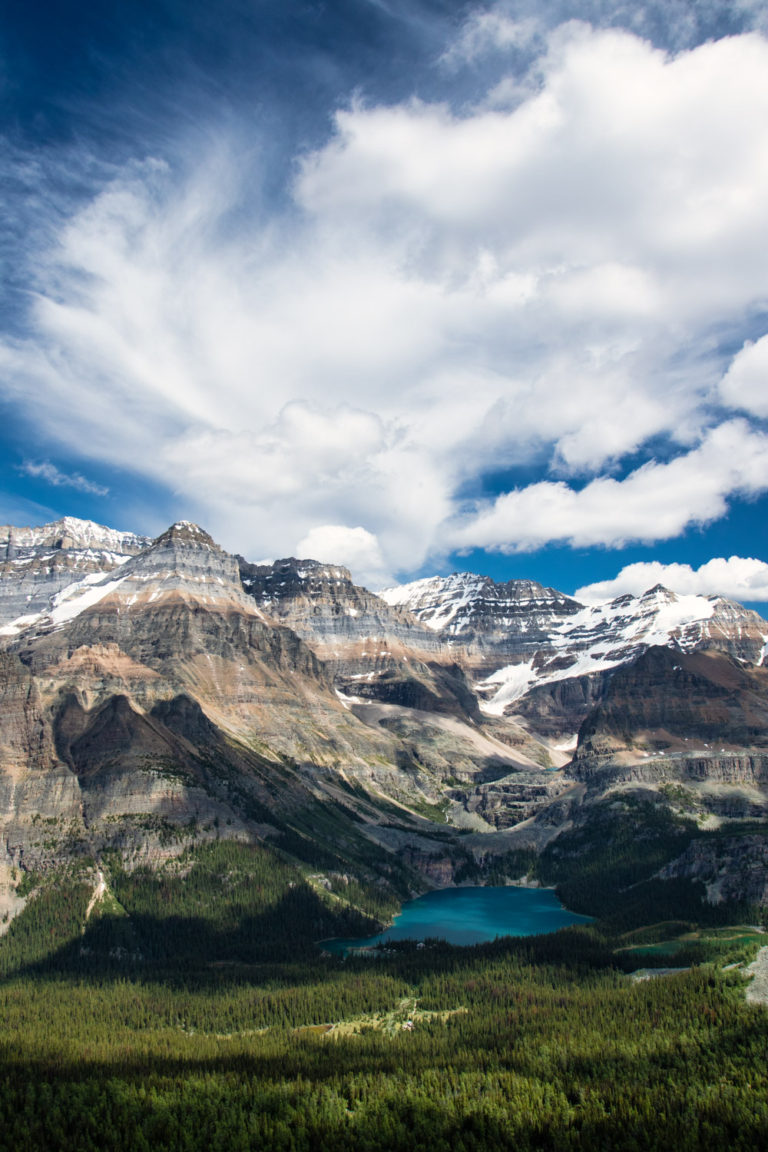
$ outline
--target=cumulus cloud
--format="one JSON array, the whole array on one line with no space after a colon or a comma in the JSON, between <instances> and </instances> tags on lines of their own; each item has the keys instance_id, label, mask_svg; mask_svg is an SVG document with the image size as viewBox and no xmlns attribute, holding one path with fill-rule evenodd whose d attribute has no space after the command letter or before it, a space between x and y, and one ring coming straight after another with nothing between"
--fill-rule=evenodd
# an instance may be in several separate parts
<instances>
[{"instance_id":1,"label":"cumulus cloud","mask_svg":"<svg viewBox=\"0 0 768 1152\"><path fill-rule=\"evenodd\" d=\"M666 463L648 462L621 480L600 476L577 490L561 482L542 482L502 495L466 513L447 529L446 545L453 549L483 548L504 553L532 551L554 540L578 547L603 544L620 547L634 541L648 542L673 538L693 524L705 524L725 514L727 493L752 494L768 489L768 435L750 429L744 421L735 420L715 428L697 448Z\"/></svg>"},{"instance_id":2,"label":"cumulus cloud","mask_svg":"<svg viewBox=\"0 0 768 1152\"><path fill-rule=\"evenodd\" d=\"M738 333L768 292L768 164L768 41L752 32L668 53L636 35L571 21L555 29L525 24L535 13L500 8L463 33L465 53L534 51L536 83L506 101L495 83L469 107L413 100L390 106L353 103L339 110L328 142L300 159L287 206L266 207L246 125L222 128L214 153L189 156L182 166L151 158L120 169L29 258L30 310L21 328L0 343L4 398L33 416L43 436L86 458L130 469L170 491L226 545L258 555L324 549L331 532L366 573L415 570L431 554L450 548L527 549L555 540L599 545L666 538L723 514L731 494L768 489L765 437L747 421L733 421L714 401L760 416L755 370L762 340L736 358L728 374L711 332ZM465 507L461 499L488 473L543 465L550 474L493 501ZM672 460L655 462L648 446L658 437L670 445ZM647 462L619 480L615 473L631 454Z\"/></svg>"},{"instance_id":3,"label":"cumulus cloud","mask_svg":"<svg viewBox=\"0 0 768 1152\"><path fill-rule=\"evenodd\" d=\"M748 341L734 358L720 384L720 395L726 404L755 414L760 417L768 417L768 335L755 342Z\"/></svg>"},{"instance_id":4,"label":"cumulus cloud","mask_svg":"<svg viewBox=\"0 0 768 1152\"><path fill-rule=\"evenodd\" d=\"M354 571L362 582L376 588L385 586L390 578L378 540L374 535L361 526L351 528L339 525L322 525L313 528L297 546L299 556L315 559L323 562L340 564Z\"/></svg>"},{"instance_id":5,"label":"cumulus cloud","mask_svg":"<svg viewBox=\"0 0 768 1152\"><path fill-rule=\"evenodd\" d=\"M18 470L26 475L36 479L40 479L55 487L68 487L84 493L99 496L105 496L109 494L109 488L89 480L78 472L70 473L64 473L55 465L48 461L39 462L27 461Z\"/></svg>"},{"instance_id":6,"label":"cumulus cloud","mask_svg":"<svg viewBox=\"0 0 768 1152\"><path fill-rule=\"evenodd\" d=\"M640 562L625 566L614 579L593 583L576 590L576 598L589 604L611 599L624 594L639 595L659 583L679 594L719 595L741 602L768 602L768 564L758 559L732 556L728 558L714 558L695 569L683 563Z\"/></svg>"}]
</instances>

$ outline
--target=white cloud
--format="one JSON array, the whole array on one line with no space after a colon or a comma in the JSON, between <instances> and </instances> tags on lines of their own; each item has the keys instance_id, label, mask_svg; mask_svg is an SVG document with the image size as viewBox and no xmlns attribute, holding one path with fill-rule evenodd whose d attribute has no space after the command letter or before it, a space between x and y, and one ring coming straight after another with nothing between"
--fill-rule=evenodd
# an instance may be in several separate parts
<instances>
[{"instance_id":1,"label":"white cloud","mask_svg":"<svg viewBox=\"0 0 768 1152\"><path fill-rule=\"evenodd\" d=\"M107 496L110 489L87 479L78 472L70 473L64 473L55 465L48 461L39 462L27 461L19 469L22 473L36 479L41 479L55 487L69 487L84 493L99 496Z\"/></svg>"},{"instance_id":2,"label":"white cloud","mask_svg":"<svg viewBox=\"0 0 768 1152\"><path fill-rule=\"evenodd\" d=\"M299 558L318 560L325 563L340 564L352 570L362 582L375 588L383 587L391 580L391 574L387 570L378 540L374 535L361 526L351 528L339 525L322 525L313 528L297 546Z\"/></svg>"},{"instance_id":3,"label":"white cloud","mask_svg":"<svg viewBox=\"0 0 768 1152\"><path fill-rule=\"evenodd\" d=\"M539 49L552 31L570 20L577 19L596 27L624 29L674 52L686 50L729 31L768 30L768 14L763 0L549 0L545 5L539 0L493 0L469 14L454 45L445 54L446 63L457 66L466 61L485 63L494 52L502 56L514 49Z\"/></svg>"},{"instance_id":4,"label":"white cloud","mask_svg":"<svg viewBox=\"0 0 768 1152\"><path fill-rule=\"evenodd\" d=\"M764 336L756 342L747 342L733 360L720 385L720 394L725 403L735 408L742 409L761 417L768 417L768 336Z\"/></svg>"},{"instance_id":5,"label":"white cloud","mask_svg":"<svg viewBox=\"0 0 768 1152\"><path fill-rule=\"evenodd\" d=\"M736 420L712 430L699 447L666 463L648 462L622 480L599 476L577 491L563 483L543 482L498 497L470 511L446 530L446 546L452 549L484 548L506 553L534 550L553 540L579 547L603 544L621 547L635 540L648 542L672 538L692 524L704 524L725 514L727 493L751 494L768 489L768 435L750 430L745 421Z\"/></svg>"},{"instance_id":6,"label":"white cloud","mask_svg":"<svg viewBox=\"0 0 768 1152\"><path fill-rule=\"evenodd\" d=\"M638 562L624 567L614 579L594 583L578 589L575 593L577 599L590 603L611 599L624 594L639 595L659 583L680 594L719 595L741 602L768 602L768 564L758 559L732 556L728 558L713 558L696 569L685 563Z\"/></svg>"},{"instance_id":7,"label":"white cloud","mask_svg":"<svg viewBox=\"0 0 768 1152\"><path fill-rule=\"evenodd\" d=\"M553 32L524 23L535 16L529 5L516 22L506 9L491 10L464 54L541 44L536 88L489 107L486 92L473 108L413 101L391 106L353 105L339 112L328 144L302 159L288 211L267 213L246 160L247 128L222 130L216 154L190 156L183 171L155 159L127 166L34 257L34 299L26 333L0 344L1 389L56 444L162 484L226 545L257 554L287 554L329 525L355 525L375 538L381 553L359 552L366 570L412 571L442 547L532 548L553 539L592 544L665 537L723 514L730 493L768 488L762 434L712 408L724 367L710 333L736 331L768 294L768 87L768 43L755 33L717 41L671 56L624 32L571 23ZM508 494L457 520L461 492L485 474L545 460L554 478ZM677 459L638 468L623 482L612 478L618 464L632 452L648 458L654 437L670 442ZM720 390L730 407L736 377L761 343L735 361ZM740 408L761 414L755 386Z\"/></svg>"},{"instance_id":8,"label":"white cloud","mask_svg":"<svg viewBox=\"0 0 768 1152\"><path fill-rule=\"evenodd\" d=\"M456 40L445 53L443 59L444 63L457 67L466 62L474 62L486 56L491 51L507 51L511 49L529 50L544 31L541 13L518 17L504 5L473 11L464 23Z\"/></svg>"}]
</instances>

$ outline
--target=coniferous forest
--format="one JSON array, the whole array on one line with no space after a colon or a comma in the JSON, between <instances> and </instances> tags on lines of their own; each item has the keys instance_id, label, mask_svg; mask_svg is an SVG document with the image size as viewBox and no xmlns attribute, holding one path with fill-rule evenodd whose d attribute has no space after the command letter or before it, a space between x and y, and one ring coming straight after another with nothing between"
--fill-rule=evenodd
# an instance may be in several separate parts
<instances>
[{"instance_id":1,"label":"coniferous forest","mask_svg":"<svg viewBox=\"0 0 768 1152\"><path fill-rule=\"evenodd\" d=\"M612 894L614 914L547 936L506 938L464 949L436 941L390 945L367 956L331 957L315 941L333 935L365 934L382 916L382 897L374 887L347 881L319 887L310 871L272 849L228 842L190 849L165 869L124 871L117 859L101 863L109 885L103 899L92 909L93 864L85 860L57 877L19 877L30 898L0 943L2 1044L0 1147L48 1150L267 1149L430 1149L755 1149L768 1138L768 1012L745 1001L743 971L762 939L759 931L735 920L738 908L696 917L696 889L670 886L663 921L650 920L657 891L639 885L620 916L619 878L600 862L608 850L599 834L580 867L570 866L573 899L599 915ZM568 842L537 865L549 880L563 868ZM662 965L682 970L639 981L629 973Z\"/></svg>"}]
</instances>

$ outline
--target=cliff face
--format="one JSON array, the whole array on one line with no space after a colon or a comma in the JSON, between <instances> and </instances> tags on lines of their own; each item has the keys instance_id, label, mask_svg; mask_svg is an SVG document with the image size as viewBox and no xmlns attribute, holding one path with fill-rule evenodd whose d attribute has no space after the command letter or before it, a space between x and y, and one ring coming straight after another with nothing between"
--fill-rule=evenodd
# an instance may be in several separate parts
<instances>
[{"instance_id":1,"label":"cliff face","mask_svg":"<svg viewBox=\"0 0 768 1152\"><path fill-rule=\"evenodd\" d=\"M661 879L684 878L702 882L705 886L709 902L715 904L725 901L743 901L764 907L768 906L768 840L755 834L735 837L722 836L708 840L696 839L681 856L664 867L658 874Z\"/></svg>"},{"instance_id":2,"label":"cliff face","mask_svg":"<svg viewBox=\"0 0 768 1152\"><path fill-rule=\"evenodd\" d=\"M285 625L302 638L329 670L336 688L349 699L378 701L422 710L474 715L478 706L464 673L446 641L405 611L389 605L385 600L354 584L346 568L291 558L258 567L239 560L243 586L266 616Z\"/></svg>"},{"instance_id":3,"label":"cliff face","mask_svg":"<svg viewBox=\"0 0 768 1152\"><path fill-rule=\"evenodd\" d=\"M743 748L768 748L768 669L744 667L725 653L708 650L687 653L653 646L630 665L615 671L602 696L581 727L575 765L591 757L626 751L688 754L697 746L712 746L722 751Z\"/></svg>"},{"instance_id":4,"label":"cliff face","mask_svg":"<svg viewBox=\"0 0 768 1152\"><path fill-rule=\"evenodd\" d=\"M552 632L583 608L578 602L551 588L547 588L533 581L519 580L497 583L490 578L467 573L457 573L447 577L434 577L382 591L381 596L388 604L405 608L423 624L455 646L469 650L478 667L498 668L499 664L537 653L548 644Z\"/></svg>"},{"instance_id":5,"label":"cliff face","mask_svg":"<svg viewBox=\"0 0 768 1152\"><path fill-rule=\"evenodd\" d=\"M73 518L65 518L39 528L18 528L0 525L0 634L14 636L40 614L49 611L56 596L66 588L76 583L111 572L151 543L148 538L113 530Z\"/></svg>"},{"instance_id":6,"label":"cliff face","mask_svg":"<svg viewBox=\"0 0 768 1152\"><path fill-rule=\"evenodd\" d=\"M0 652L0 769L14 777L28 769L38 770L49 768L55 763L55 751L49 727L46 722L37 685L29 671L16 656Z\"/></svg>"}]
</instances>

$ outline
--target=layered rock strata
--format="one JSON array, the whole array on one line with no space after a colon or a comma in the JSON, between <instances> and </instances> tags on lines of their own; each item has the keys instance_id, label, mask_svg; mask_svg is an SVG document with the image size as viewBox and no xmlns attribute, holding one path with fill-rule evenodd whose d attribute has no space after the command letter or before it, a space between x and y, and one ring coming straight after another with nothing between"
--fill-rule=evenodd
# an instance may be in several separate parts
<instances>
[{"instance_id":1,"label":"layered rock strata","mask_svg":"<svg viewBox=\"0 0 768 1152\"><path fill-rule=\"evenodd\" d=\"M39 615L51 609L56 596L76 583L111 572L151 543L149 538L104 528L91 522L68 517L39 528L0 527L0 634L15 635Z\"/></svg>"},{"instance_id":2,"label":"layered rock strata","mask_svg":"<svg viewBox=\"0 0 768 1152\"><path fill-rule=\"evenodd\" d=\"M422 710L475 714L478 706L464 674L446 641L405 611L390 606L382 598L353 583L347 568L291 558L268 565L251 565L240 559L242 585L268 617L289 627L307 643L331 673L337 689L350 700L374 700Z\"/></svg>"}]
</instances>

